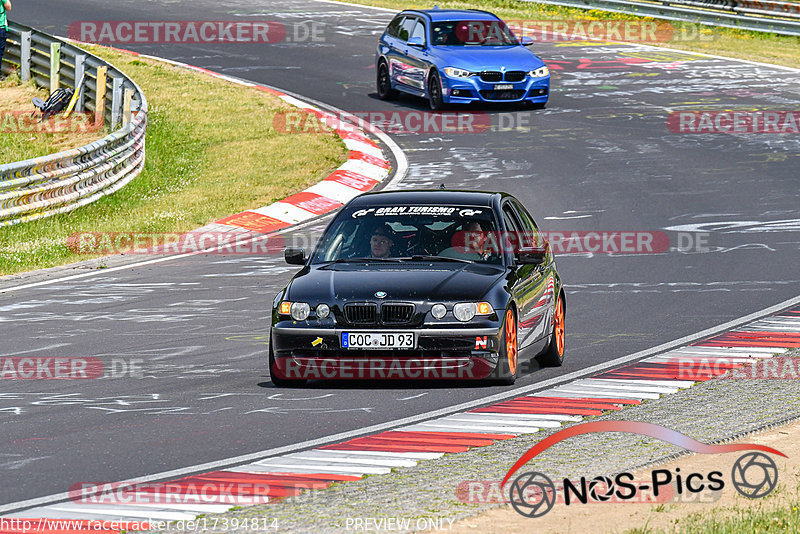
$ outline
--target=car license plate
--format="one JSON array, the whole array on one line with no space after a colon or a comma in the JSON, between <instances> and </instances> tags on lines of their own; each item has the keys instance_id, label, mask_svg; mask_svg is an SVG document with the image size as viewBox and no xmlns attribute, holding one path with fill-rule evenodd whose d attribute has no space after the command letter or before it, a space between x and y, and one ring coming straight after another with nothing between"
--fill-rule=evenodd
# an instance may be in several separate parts
<instances>
[{"instance_id":1,"label":"car license plate","mask_svg":"<svg viewBox=\"0 0 800 534\"><path fill-rule=\"evenodd\" d=\"M514 88L513 84L499 84L494 86L495 91L496 90L510 90Z\"/></svg>"},{"instance_id":2,"label":"car license plate","mask_svg":"<svg viewBox=\"0 0 800 534\"><path fill-rule=\"evenodd\" d=\"M342 348L353 349L411 349L415 348L415 337L413 333L399 332L378 333L368 332L343 332L341 335L341 344Z\"/></svg>"}]
</instances>

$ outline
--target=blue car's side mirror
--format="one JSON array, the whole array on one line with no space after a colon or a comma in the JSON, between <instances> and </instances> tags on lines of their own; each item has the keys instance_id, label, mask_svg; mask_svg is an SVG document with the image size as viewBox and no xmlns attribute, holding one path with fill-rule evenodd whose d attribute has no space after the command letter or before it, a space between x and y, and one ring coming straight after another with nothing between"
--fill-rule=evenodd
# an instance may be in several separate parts
<instances>
[{"instance_id":1,"label":"blue car's side mirror","mask_svg":"<svg viewBox=\"0 0 800 534\"><path fill-rule=\"evenodd\" d=\"M414 47L420 48L424 48L425 46L423 41L421 37L413 37L408 40L408 45Z\"/></svg>"},{"instance_id":2,"label":"blue car's side mirror","mask_svg":"<svg viewBox=\"0 0 800 534\"><path fill-rule=\"evenodd\" d=\"M524 46L529 46L535 43L534 39L529 36L522 36L520 40L521 44Z\"/></svg>"}]
</instances>

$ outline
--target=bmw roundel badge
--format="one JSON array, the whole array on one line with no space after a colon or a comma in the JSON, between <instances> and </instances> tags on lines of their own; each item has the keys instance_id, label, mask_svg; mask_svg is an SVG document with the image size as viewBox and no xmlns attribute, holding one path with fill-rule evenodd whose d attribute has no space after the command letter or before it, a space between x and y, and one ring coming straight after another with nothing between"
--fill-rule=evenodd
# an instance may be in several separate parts
<instances>
[{"instance_id":1,"label":"bmw roundel badge","mask_svg":"<svg viewBox=\"0 0 800 534\"><path fill-rule=\"evenodd\" d=\"M387 295L388 294L384 291L378 291L375 293L375 297L379 299L382 299L386 297Z\"/></svg>"}]
</instances>

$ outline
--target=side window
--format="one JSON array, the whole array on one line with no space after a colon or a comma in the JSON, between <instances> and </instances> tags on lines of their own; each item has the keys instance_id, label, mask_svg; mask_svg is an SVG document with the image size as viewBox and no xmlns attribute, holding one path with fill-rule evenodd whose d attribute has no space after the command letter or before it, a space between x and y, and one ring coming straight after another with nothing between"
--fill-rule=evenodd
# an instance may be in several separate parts
<instances>
[{"instance_id":1,"label":"side window","mask_svg":"<svg viewBox=\"0 0 800 534\"><path fill-rule=\"evenodd\" d=\"M502 212L505 225L505 232L501 240L502 248L508 252L515 253L519 248L519 237L522 232L522 227L510 203L506 203L502 208Z\"/></svg>"},{"instance_id":2,"label":"side window","mask_svg":"<svg viewBox=\"0 0 800 534\"><path fill-rule=\"evenodd\" d=\"M410 37L418 37L422 39L422 43L426 45L425 26L424 21L418 20L412 31Z\"/></svg>"},{"instance_id":3,"label":"side window","mask_svg":"<svg viewBox=\"0 0 800 534\"><path fill-rule=\"evenodd\" d=\"M404 18L403 16L397 16L387 27L385 32L388 36L397 38L401 27L401 24Z\"/></svg>"},{"instance_id":4,"label":"side window","mask_svg":"<svg viewBox=\"0 0 800 534\"><path fill-rule=\"evenodd\" d=\"M418 21L418 19L411 17L406 17L402 23L399 31L398 38L403 41L408 41L414 26Z\"/></svg>"},{"instance_id":5,"label":"side window","mask_svg":"<svg viewBox=\"0 0 800 534\"><path fill-rule=\"evenodd\" d=\"M515 202L514 204L515 210L524 228L525 238L523 241L526 247L534 247L544 245L541 241L537 226L536 225L529 213L521 204Z\"/></svg>"}]
</instances>

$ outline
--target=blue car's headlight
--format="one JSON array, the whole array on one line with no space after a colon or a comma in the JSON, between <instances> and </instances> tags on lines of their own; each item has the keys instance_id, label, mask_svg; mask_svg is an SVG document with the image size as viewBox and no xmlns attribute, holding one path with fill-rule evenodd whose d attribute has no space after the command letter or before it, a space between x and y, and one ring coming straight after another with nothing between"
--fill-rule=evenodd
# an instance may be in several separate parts
<instances>
[{"instance_id":1,"label":"blue car's headlight","mask_svg":"<svg viewBox=\"0 0 800 534\"><path fill-rule=\"evenodd\" d=\"M536 69L528 72L529 76L533 77L534 78L538 78L545 77L549 75L549 70L547 66L546 65Z\"/></svg>"},{"instance_id":2,"label":"blue car's headlight","mask_svg":"<svg viewBox=\"0 0 800 534\"><path fill-rule=\"evenodd\" d=\"M463 69L452 67L446 67L444 70L447 75L451 77L462 78L469 78L472 74L470 71Z\"/></svg>"}]
</instances>

